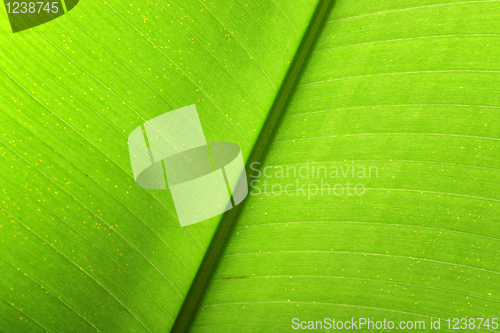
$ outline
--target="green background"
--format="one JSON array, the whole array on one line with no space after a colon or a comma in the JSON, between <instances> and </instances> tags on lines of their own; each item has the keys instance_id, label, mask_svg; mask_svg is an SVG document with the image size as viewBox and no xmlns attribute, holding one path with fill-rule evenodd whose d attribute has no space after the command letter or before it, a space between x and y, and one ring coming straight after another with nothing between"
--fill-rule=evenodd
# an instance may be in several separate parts
<instances>
[{"instance_id":1,"label":"green background","mask_svg":"<svg viewBox=\"0 0 500 333\"><path fill-rule=\"evenodd\" d=\"M499 77L499 1L337 1L333 8L266 159L266 165L351 165L378 166L380 176L362 181L367 190L363 196L250 196L191 331L196 332L252 332L291 331L291 320L349 319L353 317L394 320L427 320L431 318L500 317L499 217ZM220 217L180 229L170 192L140 189L134 183L128 155L127 136L136 126L158 115L194 103L197 107L207 140L237 142L247 158L315 9L316 1L253 1L135 2L82 0L71 12L44 25L12 35L6 13L0 9L0 143L1 201L0 304L1 332L167 332L172 325ZM271 179L285 186L296 179Z\"/></svg>"}]
</instances>

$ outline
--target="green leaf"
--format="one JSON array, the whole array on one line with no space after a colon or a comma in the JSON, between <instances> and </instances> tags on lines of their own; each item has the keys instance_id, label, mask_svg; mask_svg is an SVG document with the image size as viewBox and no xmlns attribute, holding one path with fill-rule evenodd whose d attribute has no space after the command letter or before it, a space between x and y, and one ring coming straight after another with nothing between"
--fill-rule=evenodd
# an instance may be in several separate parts
<instances>
[{"instance_id":1,"label":"green leaf","mask_svg":"<svg viewBox=\"0 0 500 333\"><path fill-rule=\"evenodd\" d=\"M374 1L336 1L332 11L260 171L267 167L268 178L261 176L243 210L194 324L192 332L250 332L289 331L293 328L326 327L334 320L343 322L361 318L384 321L424 321L428 332L431 320L441 319L441 329L447 329L446 318L496 318L499 309L500 267L498 260L500 195L498 191L500 135L498 128L499 102L496 91L500 77L499 65L498 2ZM328 194L326 185L342 184L345 189L342 195ZM366 188L364 195L355 195L353 188L358 182ZM345 188L348 180L351 184L350 196ZM366 178L357 175L365 167ZM284 167L284 178L280 177L280 167ZM297 180L304 191L297 191Z\"/></svg>"},{"instance_id":2,"label":"green leaf","mask_svg":"<svg viewBox=\"0 0 500 333\"><path fill-rule=\"evenodd\" d=\"M71 12L43 25L15 34L11 34L6 12L2 10L1 28L0 94L2 177L0 238L2 242L0 291L2 316L2 331L13 332L57 331L62 332L168 331L176 317L220 217L181 229L169 191L143 190L134 184L126 138L132 130L147 120L174 109L193 104L197 106L207 140L237 142L247 158L316 5L312 2L292 5L277 0L267 4L231 2L213 4L201 2L159 2L81 1Z\"/></svg>"},{"instance_id":3,"label":"green leaf","mask_svg":"<svg viewBox=\"0 0 500 333\"><path fill-rule=\"evenodd\" d=\"M345 322L360 318L391 321L423 321L428 332L431 321L441 318L441 328L447 329L447 318L497 318L500 309L498 248L499 176L498 86L499 76L499 1L336 1L313 48L304 45L325 2L234 2L157 2L81 1L68 13L45 24L12 35L6 13L0 9L0 101L1 206L0 305L3 332L138 332L169 331L178 319L173 331L212 332L252 332L289 331L304 321L304 327L329 318ZM135 186L128 154L127 134L150 118L190 104L196 104L207 140L238 143L248 164L258 160L261 177L249 177L251 193L246 201L221 216L180 229L169 190L146 190ZM344 185L344 193L328 192L327 186ZM249 176L259 173L249 168Z\"/></svg>"}]
</instances>

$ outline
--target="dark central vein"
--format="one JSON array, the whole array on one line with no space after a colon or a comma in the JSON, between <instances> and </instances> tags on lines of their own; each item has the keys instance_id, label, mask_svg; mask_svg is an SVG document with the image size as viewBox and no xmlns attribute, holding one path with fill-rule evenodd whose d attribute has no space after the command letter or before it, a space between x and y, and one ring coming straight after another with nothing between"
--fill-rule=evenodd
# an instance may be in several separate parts
<instances>
[{"instance_id":1,"label":"dark central vein","mask_svg":"<svg viewBox=\"0 0 500 333\"><path fill-rule=\"evenodd\" d=\"M250 164L254 162L263 163L265 158L295 90L323 26L330 11L334 0L320 0L313 14L310 22L275 99L246 165L247 177L249 176ZM224 214L216 230L186 297L179 312L170 333L186 333L190 330L219 263L245 204L248 198Z\"/></svg>"}]
</instances>

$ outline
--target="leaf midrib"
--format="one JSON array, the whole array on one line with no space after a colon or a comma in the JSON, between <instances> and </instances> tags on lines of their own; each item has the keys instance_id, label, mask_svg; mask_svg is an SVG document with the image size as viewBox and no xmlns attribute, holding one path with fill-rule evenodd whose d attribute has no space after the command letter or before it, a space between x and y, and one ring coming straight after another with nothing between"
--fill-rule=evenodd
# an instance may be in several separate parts
<instances>
[{"instance_id":1,"label":"leaf midrib","mask_svg":"<svg viewBox=\"0 0 500 333\"><path fill-rule=\"evenodd\" d=\"M317 5L295 55L286 74L246 164L247 178L250 174L250 164L256 162L263 163L291 99L293 95L313 49L332 7L334 0L320 0ZM175 333L184 333L189 331L195 319L219 263L245 204L247 198L236 207L224 213L214 234L182 305L170 332Z\"/></svg>"}]
</instances>

